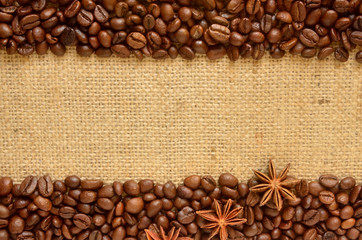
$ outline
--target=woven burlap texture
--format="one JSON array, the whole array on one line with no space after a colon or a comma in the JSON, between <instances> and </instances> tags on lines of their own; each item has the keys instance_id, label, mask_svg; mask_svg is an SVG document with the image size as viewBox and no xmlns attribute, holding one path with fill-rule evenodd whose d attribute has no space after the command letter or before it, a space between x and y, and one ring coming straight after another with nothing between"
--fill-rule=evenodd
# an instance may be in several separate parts
<instances>
[{"instance_id":1,"label":"woven burlap texture","mask_svg":"<svg viewBox=\"0 0 362 240\"><path fill-rule=\"evenodd\" d=\"M29 174L38 175L49 174L55 179L63 179L66 175L75 174L87 178L100 178L106 181L149 178L162 182L169 180L179 182L186 176L192 174L210 174L216 177L223 172L232 172L242 181L253 175L251 169L266 169L268 159L274 159L279 170L290 161L292 175L313 180L323 173L333 172L340 176L351 175L362 181L362 68L352 58L346 63L340 63L330 58L323 61L291 56L278 60L265 57L260 61L245 59L233 63L226 58L211 62L201 55L191 62L180 59L159 61L148 58L141 62L134 58L122 59L115 57L103 59L97 57L85 58L77 57L73 48L63 57L56 57L52 55L27 57L0 55L1 80L0 85L0 175L11 176L18 182Z\"/></svg>"}]
</instances>

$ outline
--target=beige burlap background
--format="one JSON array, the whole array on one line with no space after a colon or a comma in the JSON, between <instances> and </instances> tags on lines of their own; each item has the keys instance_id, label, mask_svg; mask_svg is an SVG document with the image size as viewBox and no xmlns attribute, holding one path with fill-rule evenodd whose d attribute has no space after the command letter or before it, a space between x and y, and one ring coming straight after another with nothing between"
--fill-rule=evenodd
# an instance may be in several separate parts
<instances>
[{"instance_id":1,"label":"beige burlap background","mask_svg":"<svg viewBox=\"0 0 362 240\"><path fill-rule=\"evenodd\" d=\"M324 61L310 60L289 56L277 61L266 57L260 61L249 59L232 63L227 58L212 62L201 56L191 62L180 59L162 61L110 58L79 58L72 50L61 58L50 55L25 57L7 56L4 52L0 53L1 80L0 85L0 175L8 175L19 181L29 174L49 174L58 179L70 174L76 174L84 177L101 178L109 182L114 179L151 178L162 182L167 180L180 181L188 174L210 174L217 176L223 172L232 172L242 180L252 176L251 168L265 169L268 158L274 158L279 170L288 162L292 163L291 174L311 180L326 172L334 172L339 176L351 175L362 181L362 68L351 58L348 63L340 63L331 59Z\"/></svg>"}]
</instances>

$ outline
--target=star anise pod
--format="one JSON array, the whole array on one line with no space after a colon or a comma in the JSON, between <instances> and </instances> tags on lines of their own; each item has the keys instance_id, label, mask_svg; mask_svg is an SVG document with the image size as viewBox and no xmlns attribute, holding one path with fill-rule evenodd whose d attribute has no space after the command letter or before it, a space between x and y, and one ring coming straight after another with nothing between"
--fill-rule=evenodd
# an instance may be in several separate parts
<instances>
[{"instance_id":1,"label":"star anise pod","mask_svg":"<svg viewBox=\"0 0 362 240\"><path fill-rule=\"evenodd\" d=\"M276 170L274 164L272 160L270 160L269 165L269 176L259 171L253 170L256 177L262 183L257 185L250 188L251 191L256 192L265 192L260 202L260 206L264 205L273 198L274 203L279 212L282 208L283 204L283 197L289 200L296 200L296 196L288 189L293 187L300 181L293 178L287 178L287 174L289 170L290 165L289 163L277 177Z\"/></svg>"},{"instance_id":2,"label":"star anise pod","mask_svg":"<svg viewBox=\"0 0 362 240\"><path fill-rule=\"evenodd\" d=\"M210 234L208 239L212 238L219 233L220 239L225 240L228 238L228 233L227 226L231 226L238 225L242 224L246 222L246 218L237 218L238 215L243 211L243 207L237 207L232 210L231 209L232 204L233 200L229 199L224 207L223 212L220 205L218 201L214 199L215 210L203 210L195 212L200 216L210 222L200 227L203 228L208 228L213 230Z\"/></svg>"},{"instance_id":3,"label":"star anise pod","mask_svg":"<svg viewBox=\"0 0 362 240\"><path fill-rule=\"evenodd\" d=\"M154 231L149 229L145 229L145 232L148 240L192 240L191 238L185 237L179 237L180 232L181 228L180 228L175 231L175 227L173 227L169 232L167 237L166 235L163 228L161 226L160 231L160 233L158 233Z\"/></svg>"}]
</instances>

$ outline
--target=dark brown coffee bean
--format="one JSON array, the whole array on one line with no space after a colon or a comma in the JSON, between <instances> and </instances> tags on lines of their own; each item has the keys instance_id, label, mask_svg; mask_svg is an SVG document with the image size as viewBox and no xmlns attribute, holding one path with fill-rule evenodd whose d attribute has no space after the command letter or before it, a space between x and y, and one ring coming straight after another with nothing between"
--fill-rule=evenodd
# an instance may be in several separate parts
<instances>
[{"instance_id":1,"label":"dark brown coffee bean","mask_svg":"<svg viewBox=\"0 0 362 240\"><path fill-rule=\"evenodd\" d=\"M143 199L139 197L135 197L126 202L125 206L125 210L129 213L134 214L138 214L141 210L142 212L143 206L144 208L144 203Z\"/></svg>"},{"instance_id":2,"label":"dark brown coffee bean","mask_svg":"<svg viewBox=\"0 0 362 240\"><path fill-rule=\"evenodd\" d=\"M1 177L0 180L0 196L2 197L7 195L11 192L14 185L13 186L13 182L11 178L7 177Z\"/></svg>"},{"instance_id":3,"label":"dark brown coffee bean","mask_svg":"<svg viewBox=\"0 0 362 240\"><path fill-rule=\"evenodd\" d=\"M9 232L13 234L18 234L23 232L25 227L25 222L22 218L17 215L15 215L10 219L8 227Z\"/></svg>"},{"instance_id":4,"label":"dark brown coffee bean","mask_svg":"<svg viewBox=\"0 0 362 240\"><path fill-rule=\"evenodd\" d=\"M231 0L226 6L226 10L231 13L235 14L240 12L245 8L245 4L244 0Z\"/></svg>"},{"instance_id":5,"label":"dark brown coffee bean","mask_svg":"<svg viewBox=\"0 0 362 240\"><path fill-rule=\"evenodd\" d=\"M311 228L304 232L303 236L303 240L315 240L317 236L317 232L315 228Z\"/></svg>"},{"instance_id":6,"label":"dark brown coffee bean","mask_svg":"<svg viewBox=\"0 0 362 240\"><path fill-rule=\"evenodd\" d=\"M85 26L86 27L91 25L94 20L93 14L91 12L87 11L88 10L81 9L77 16L77 21L81 26Z\"/></svg>"},{"instance_id":7,"label":"dark brown coffee bean","mask_svg":"<svg viewBox=\"0 0 362 240\"><path fill-rule=\"evenodd\" d=\"M249 34L249 38L252 42L256 43L260 43L264 42L265 38L266 37L262 34L264 33L258 32L252 32Z\"/></svg>"},{"instance_id":8,"label":"dark brown coffee bean","mask_svg":"<svg viewBox=\"0 0 362 240\"><path fill-rule=\"evenodd\" d=\"M349 38L351 42L357 45L362 46L362 31L354 31L350 34Z\"/></svg>"},{"instance_id":9,"label":"dark brown coffee bean","mask_svg":"<svg viewBox=\"0 0 362 240\"><path fill-rule=\"evenodd\" d=\"M181 57L188 60L191 60L195 58L195 54L194 52L190 47L186 46L182 46L179 50L180 51L178 51Z\"/></svg>"},{"instance_id":10,"label":"dark brown coffee bean","mask_svg":"<svg viewBox=\"0 0 362 240\"><path fill-rule=\"evenodd\" d=\"M248 0L246 4L246 10L248 14L253 15L257 14L261 6L261 1L259 0Z\"/></svg>"},{"instance_id":11,"label":"dark brown coffee bean","mask_svg":"<svg viewBox=\"0 0 362 240\"><path fill-rule=\"evenodd\" d=\"M31 29L39 25L40 24L40 20L39 15L33 14L31 14L24 17L20 20L20 24L22 28L26 30Z\"/></svg>"},{"instance_id":12,"label":"dark brown coffee bean","mask_svg":"<svg viewBox=\"0 0 362 240\"><path fill-rule=\"evenodd\" d=\"M96 5L96 6L93 13L96 20L100 23L106 23L104 22L108 21L109 17L109 13L100 5Z\"/></svg>"},{"instance_id":13,"label":"dark brown coffee bean","mask_svg":"<svg viewBox=\"0 0 362 240\"><path fill-rule=\"evenodd\" d=\"M321 60L326 58L331 55L334 51L333 47L325 47L321 49L318 54L318 59L320 59Z\"/></svg>"},{"instance_id":14,"label":"dark brown coffee bean","mask_svg":"<svg viewBox=\"0 0 362 240\"><path fill-rule=\"evenodd\" d=\"M59 213L60 217L67 219L73 218L73 216L74 216L76 212L74 208L66 206L65 207L61 207L59 210Z\"/></svg>"},{"instance_id":15,"label":"dark brown coffee bean","mask_svg":"<svg viewBox=\"0 0 362 240\"><path fill-rule=\"evenodd\" d=\"M285 23L292 23L292 17L290 13L286 11L281 11L277 13L276 18L278 20Z\"/></svg>"},{"instance_id":16,"label":"dark brown coffee bean","mask_svg":"<svg viewBox=\"0 0 362 240\"><path fill-rule=\"evenodd\" d=\"M209 59L211 60L215 60L221 58L226 55L226 50L224 46L222 45L216 45L214 46L210 46L206 54Z\"/></svg>"},{"instance_id":17,"label":"dark brown coffee bean","mask_svg":"<svg viewBox=\"0 0 362 240\"><path fill-rule=\"evenodd\" d=\"M136 32L131 32L127 37L127 44L131 47L135 49L140 49L144 47L146 45L147 41L145 37L145 36L140 33Z\"/></svg>"},{"instance_id":18,"label":"dark brown coffee bean","mask_svg":"<svg viewBox=\"0 0 362 240\"><path fill-rule=\"evenodd\" d=\"M318 9L313 9L313 10L309 12L305 20L305 22L306 24L311 26L316 25L319 21L322 15L322 12L320 8L316 8Z\"/></svg>"},{"instance_id":19,"label":"dark brown coffee bean","mask_svg":"<svg viewBox=\"0 0 362 240\"><path fill-rule=\"evenodd\" d=\"M304 29L300 34L299 38L301 42L305 45L309 47L313 47L316 46L319 40L319 37L317 33L310 29Z\"/></svg>"},{"instance_id":20,"label":"dark brown coffee bean","mask_svg":"<svg viewBox=\"0 0 362 240\"><path fill-rule=\"evenodd\" d=\"M22 194L22 195L27 196L31 195L35 190L37 186L37 178L33 176L27 176L23 181L20 186L20 190ZM23 46L21 50L20 50L22 53L19 52L20 54L24 53L26 55L31 50L27 50L31 47L31 45L29 46ZM19 47L18 50L19 51Z\"/></svg>"},{"instance_id":21,"label":"dark brown coffee bean","mask_svg":"<svg viewBox=\"0 0 362 240\"><path fill-rule=\"evenodd\" d=\"M336 186L338 183L339 182L337 177L335 175L327 174L325 175L321 175L319 179L319 182L324 186L328 188L332 188Z\"/></svg>"},{"instance_id":22,"label":"dark brown coffee bean","mask_svg":"<svg viewBox=\"0 0 362 240\"><path fill-rule=\"evenodd\" d=\"M324 190L319 193L319 199L321 202L322 203L327 205L331 204L335 201L335 197L333 193L329 191Z\"/></svg>"},{"instance_id":23,"label":"dark brown coffee bean","mask_svg":"<svg viewBox=\"0 0 362 240\"><path fill-rule=\"evenodd\" d=\"M337 60L341 62L346 62L348 60L349 56L349 54L347 50L343 48L339 47L337 48L335 48L334 55ZM342 185L341 183L341 187L342 189Z\"/></svg>"},{"instance_id":24,"label":"dark brown coffee bean","mask_svg":"<svg viewBox=\"0 0 362 240\"><path fill-rule=\"evenodd\" d=\"M34 204L40 209L44 211L50 211L52 207L52 204L50 200L41 196L37 196L34 200Z\"/></svg>"},{"instance_id":25,"label":"dark brown coffee bean","mask_svg":"<svg viewBox=\"0 0 362 240\"><path fill-rule=\"evenodd\" d=\"M84 214L75 214L73 218L73 222L78 228L83 229L88 229L90 227L91 223L91 218Z\"/></svg>"},{"instance_id":26,"label":"dark brown coffee bean","mask_svg":"<svg viewBox=\"0 0 362 240\"><path fill-rule=\"evenodd\" d=\"M303 22L306 18L307 15L307 11L305 6L303 2L301 1L297 1L293 3L291 10L291 14L293 21L299 22Z\"/></svg>"},{"instance_id":27,"label":"dark brown coffee bean","mask_svg":"<svg viewBox=\"0 0 362 240\"><path fill-rule=\"evenodd\" d=\"M240 53L239 48L235 46L229 45L227 48L227 54L229 58L231 61L235 61L239 59L240 55ZM226 188L228 187L223 187ZM224 191L225 193L225 190Z\"/></svg>"},{"instance_id":28,"label":"dark brown coffee bean","mask_svg":"<svg viewBox=\"0 0 362 240\"><path fill-rule=\"evenodd\" d=\"M196 217L196 212L190 207L186 206L177 213L177 220L182 224L188 224L194 221Z\"/></svg>"},{"instance_id":29,"label":"dark brown coffee bean","mask_svg":"<svg viewBox=\"0 0 362 240\"><path fill-rule=\"evenodd\" d=\"M312 209L314 210L310 210L305 213L303 217L303 223L308 226L313 226L319 222L320 218L320 213L316 210Z\"/></svg>"},{"instance_id":30,"label":"dark brown coffee bean","mask_svg":"<svg viewBox=\"0 0 362 240\"><path fill-rule=\"evenodd\" d=\"M167 22L173 19L174 18L174 14L175 14L171 4L167 3L162 3L160 8L161 14L162 19Z\"/></svg>"},{"instance_id":31,"label":"dark brown coffee bean","mask_svg":"<svg viewBox=\"0 0 362 240\"><path fill-rule=\"evenodd\" d=\"M111 47L112 38L108 32L104 30L101 30L98 34L98 36L97 36L100 43L103 47L107 48Z\"/></svg>"},{"instance_id":32,"label":"dark brown coffee bean","mask_svg":"<svg viewBox=\"0 0 362 240\"><path fill-rule=\"evenodd\" d=\"M230 30L226 27L219 24L212 24L209 28L209 33L212 38L217 41L221 43L226 43L229 41L230 35Z\"/></svg>"},{"instance_id":33,"label":"dark brown coffee bean","mask_svg":"<svg viewBox=\"0 0 362 240\"><path fill-rule=\"evenodd\" d=\"M323 26L328 27L332 27L335 23L338 18L338 13L336 11L332 10L327 10L322 16L320 21Z\"/></svg>"},{"instance_id":34,"label":"dark brown coffee bean","mask_svg":"<svg viewBox=\"0 0 362 240\"><path fill-rule=\"evenodd\" d=\"M81 4L80 1L76 0L74 0L64 11L64 16L68 18L71 18L77 15L81 8Z\"/></svg>"},{"instance_id":35,"label":"dark brown coffee bean","mask_svg":"<svg viewBox=\"0 0 362 240\"><path fill-rule=\"evenodd\" d=\"M242 18L240 21L238 28L241 33L246 34L250 32L251 30L251 26L252 26L251 22L249 18Z\"/></svg>"}]
</instances>

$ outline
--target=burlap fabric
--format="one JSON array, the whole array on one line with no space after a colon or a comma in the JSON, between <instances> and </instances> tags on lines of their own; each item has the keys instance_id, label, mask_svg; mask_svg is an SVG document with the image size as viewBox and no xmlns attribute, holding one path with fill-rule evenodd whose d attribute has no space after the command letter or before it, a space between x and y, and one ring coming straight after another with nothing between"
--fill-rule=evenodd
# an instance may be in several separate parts
<instances>
[{"instance_id":1,"label":"burlap fabric","mask_svg":"<svg viewBox=\"0 0 362 240\"><path fill-rule=\"evenodd\" d=\"M347 63L339 63L331 58L324 61L310 60L289 56L279 60L273 60L267 57L260 61L249 59L232 63L226 58L216 61L208 61L203 55L190 62L181 59L160 61L149 59L140 62L133 58L123 59L113 57L108 59L77 57L74 50L70 50L64 57L59 58L52 55L26 57L8 56L2 51L0 57L1 80L0 85L0 175L8 175L19 181L29 174L39 175L48 174L59 180L72 173L87 178L101 178L108 182L116 180L151 178L161 182L168 180L179 182L189 174L209 174L216 176L223 172L230 172L245 180L252 175L251 169L265 169L269 158L274 159L279 169L290 161L292 175L308 179L316 179L320 173L333 172L340 176L351 175L362 181L362 68L352 59Z\"/></svg>"}]
</instances>

